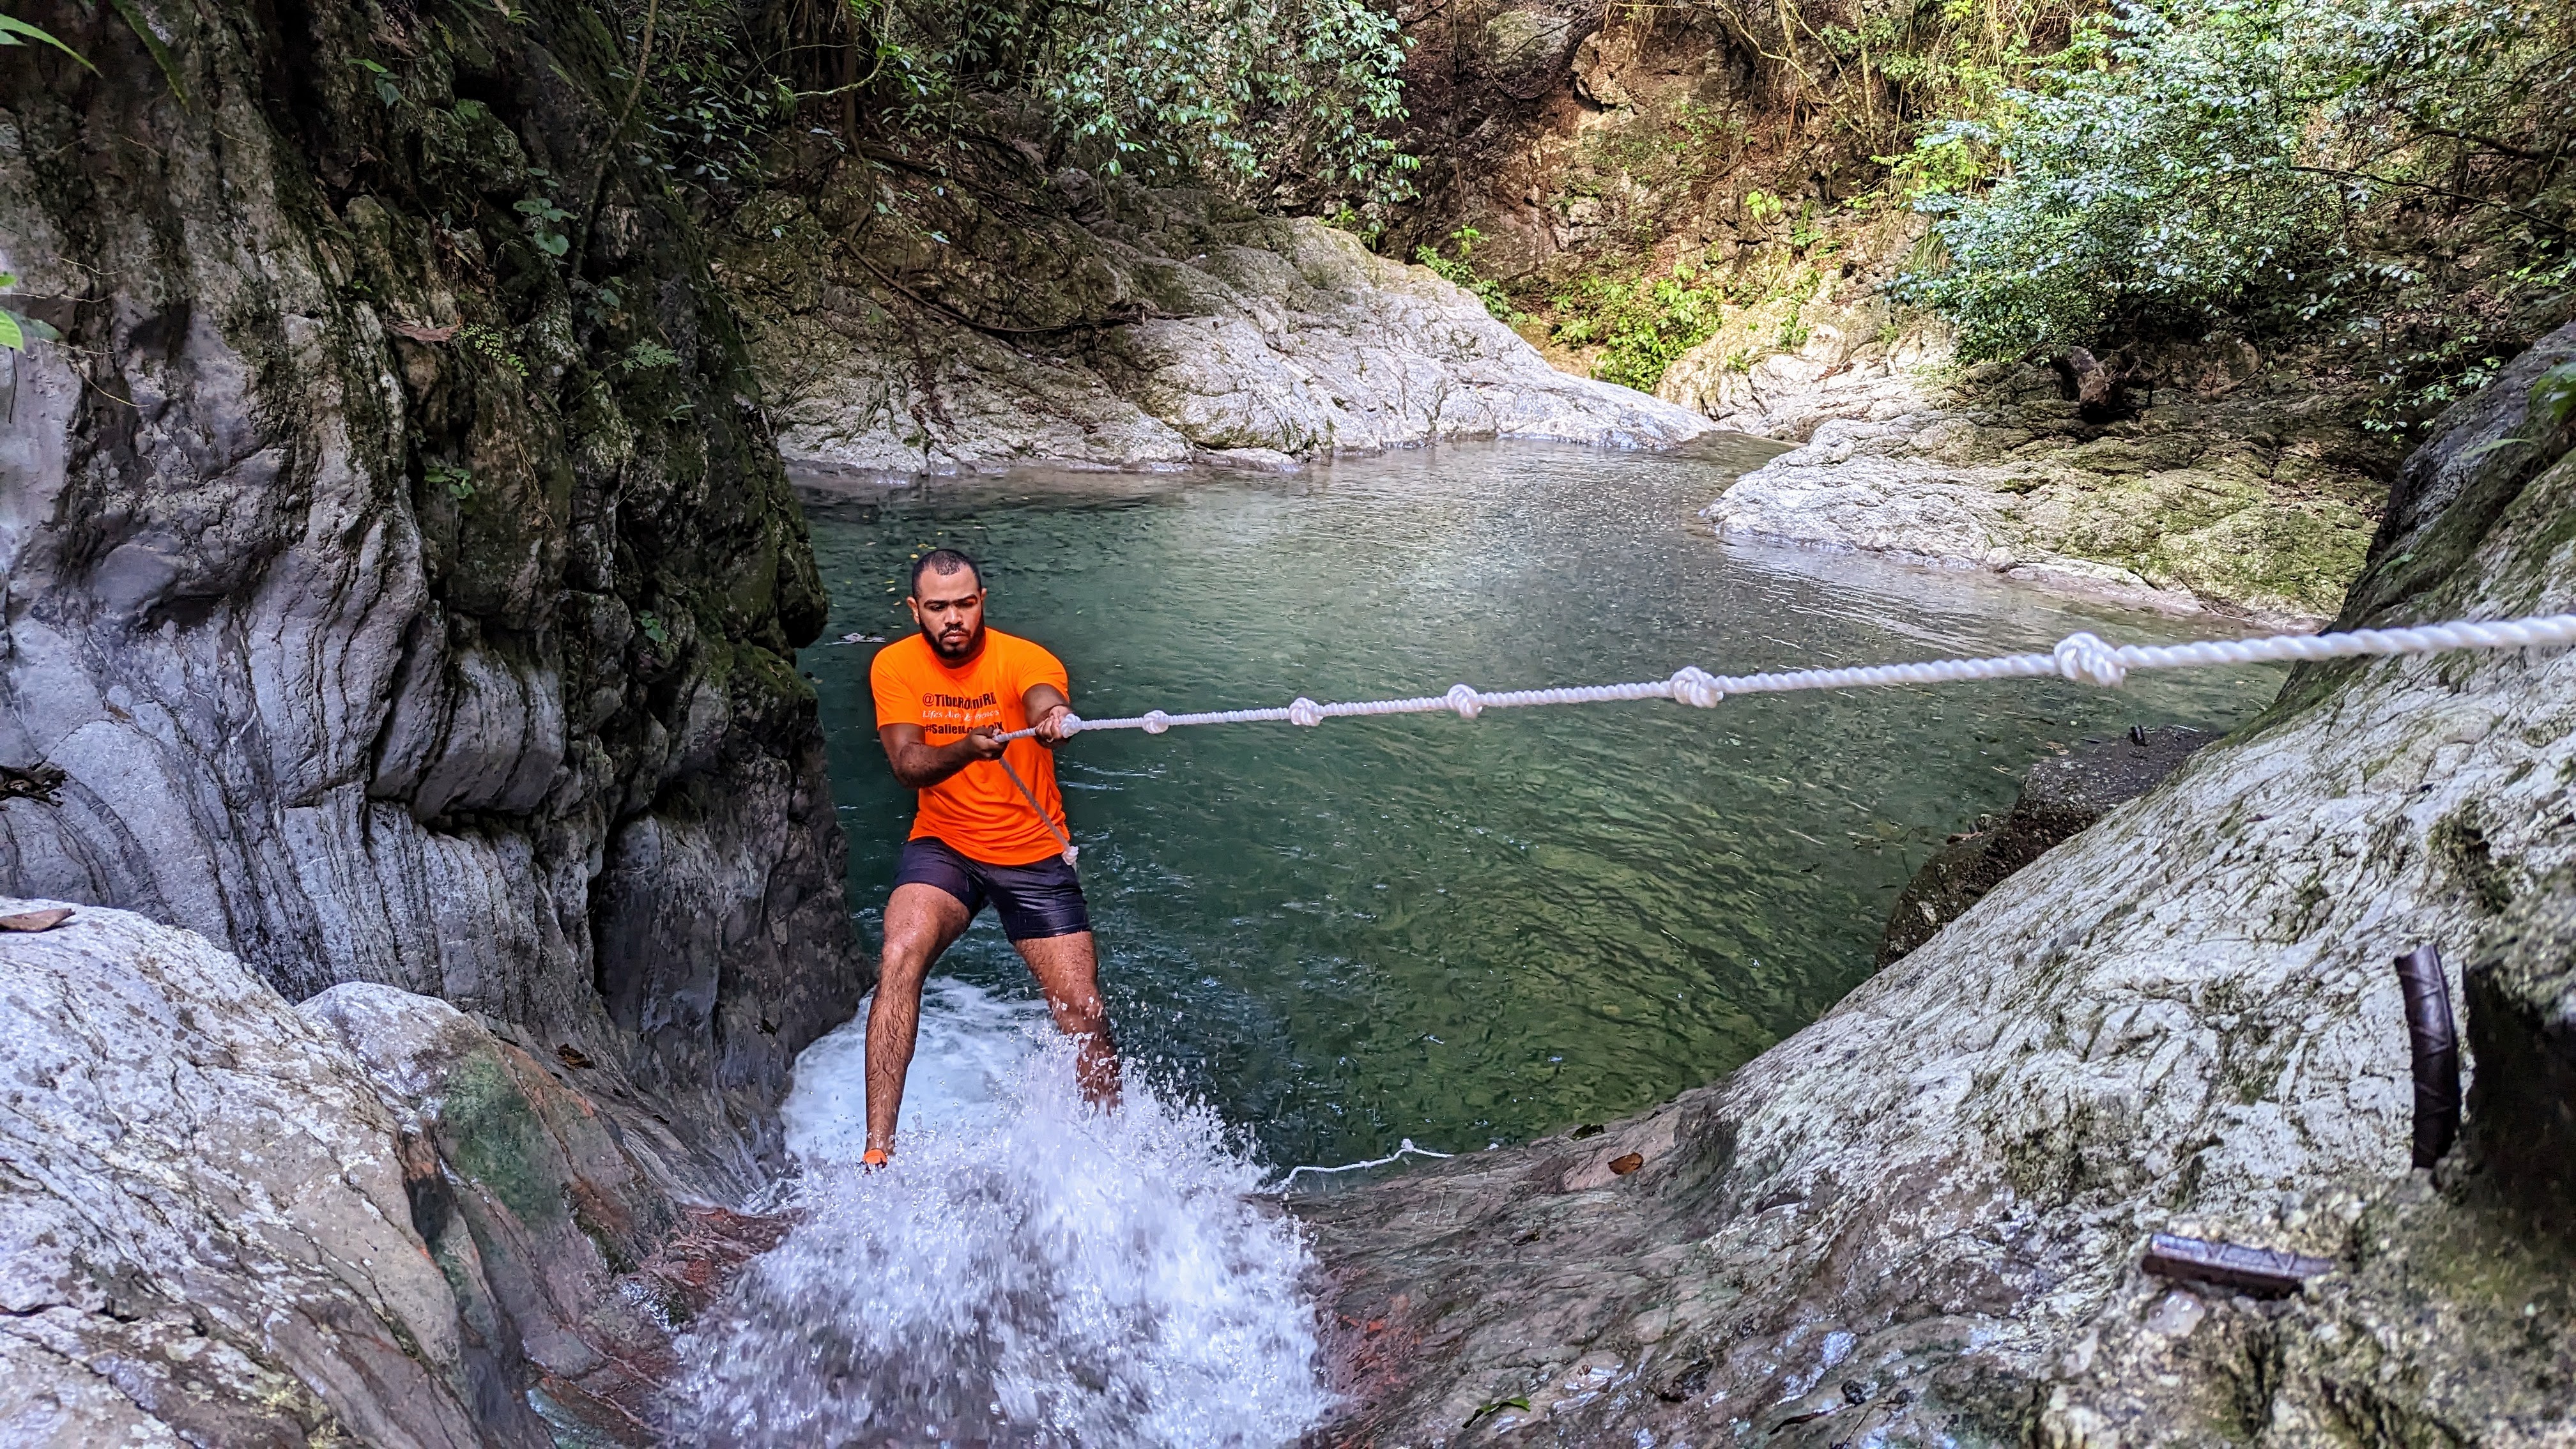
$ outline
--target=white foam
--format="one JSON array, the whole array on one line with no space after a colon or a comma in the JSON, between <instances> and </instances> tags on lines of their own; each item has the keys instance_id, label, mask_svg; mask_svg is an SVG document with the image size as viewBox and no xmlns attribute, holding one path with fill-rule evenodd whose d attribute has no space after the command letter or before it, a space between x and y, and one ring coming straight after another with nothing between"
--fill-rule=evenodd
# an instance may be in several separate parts
<instances>
[{"instance_id":1,"label":"white foam","mask_svg":"<svg viewBox=\"0 0 2576 1449\"><path fill-rule=\"evenodd\" d=\"M1069 1048L1049 1031L1038 1008L944 981L928 992L895 1167L863 1176L851 1165L862 1144L864 1014L806 1051L783 1115L805 1172L797 1226L682 1343L679 1425L686 1442L724 1445L941 1444L1080 1446L1249 1446L1291 1443L1331 1406L1318 1376L1316 1312L1301 1286L1314 1264L1294 1222L1251 1194L1260 1174L1204 1105L1173 1102L1134 1079L1118 1112L1098 1113L1080 1102Z\"/></svg>"}]
</instances>

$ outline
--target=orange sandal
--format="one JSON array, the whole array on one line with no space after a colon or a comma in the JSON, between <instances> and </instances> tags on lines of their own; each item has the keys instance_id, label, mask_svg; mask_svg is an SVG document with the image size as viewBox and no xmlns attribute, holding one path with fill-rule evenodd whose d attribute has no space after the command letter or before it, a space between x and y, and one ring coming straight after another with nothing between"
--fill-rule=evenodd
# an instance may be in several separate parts
<instances>
[{"instance_id":1,"label":"orange sandal","mask_svg":"<svg viewBox=\"0 0 2576 1449\"><path fill-rule=\"evenodd\" d=\"M872 1171L890 1164L890 1153L887 1149L869 1148L864 1152L861 1160L863 1169Z\"/></svg>"}]
</instances>

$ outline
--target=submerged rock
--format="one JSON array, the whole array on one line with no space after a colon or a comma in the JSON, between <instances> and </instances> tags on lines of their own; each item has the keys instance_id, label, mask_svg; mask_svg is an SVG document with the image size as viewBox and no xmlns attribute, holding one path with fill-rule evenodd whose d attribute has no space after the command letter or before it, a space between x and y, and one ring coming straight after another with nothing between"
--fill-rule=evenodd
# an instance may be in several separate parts
<instances>
[{"instance_id":1,"label":"submerged rock","mask_svg":"<svg viewBox=\"0 0 2576 1449\"><path fill-rule=\"evenodd\" d=\"M2576 1307L2564 1237L2546 1225L2563 1183L2568 869L2576 866L2576 651L2536 650L2343 663L2300 670L2269 713L1995 888L1939 934L1732 1077L1602 1133L1463 1157L1390 1183L1301 1203L1334 1287L1340 1361L1354 1395L1344 1434L1381 1443L1804 1443L2563 1443L2576 1434ZM2408 466L2431 504L2402 508L2352 595L2344 626L2576 610L2576 462L2564 434L2521 449L2484 446L2521 428L2529 362L2453 413ZM2427 941L2472 964L2466 1014L2475 1075L2467 1142L2430 1182L2409 1170L2412 1086L2395 954ZM2139 1270L2146 1237L2164 1231L2304 1253L2338 1268L2270 1306L2179 1288ZM2573 327L2551 336L2542 358L2576 347Z\"/></svg>"},{"instance_id":2,"label":"submerged rock","mask_svg":"<svg viewBox=\"0 0 2576 1449\"><path fill-rule=\"evenodd\" d=\"M2087 742L2031 768L2014 803L2001 817L1980 817L1971 830L1954 837L1912 877L1892 908L1877 953L1882 967L1913 950L2007 877L2040 857L2044 852L2095 823L2115 807L2146 792L2181 765L2188 755L2215 737L2207 732L2179 726L2138 727L2126 739Z\"/></svg>"}]
</instances>

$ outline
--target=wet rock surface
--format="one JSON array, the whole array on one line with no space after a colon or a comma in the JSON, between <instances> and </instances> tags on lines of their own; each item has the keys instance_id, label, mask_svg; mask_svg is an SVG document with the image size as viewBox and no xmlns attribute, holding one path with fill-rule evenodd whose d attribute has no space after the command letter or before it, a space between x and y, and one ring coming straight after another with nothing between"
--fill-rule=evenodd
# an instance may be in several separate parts
<instances>
[{"instance_id":1,"label":"wet rock surface","mask_svg":"<svg viewBox=\"0 0 2576 1449\"><path fill-rule=\"evenodd\" d=\"M606 135L624 62L587 8L544 4L431 20L399 7L157 7L185 101L122 22L58 4L18 12L82 47L98 76L24 47L0 53L0 264L64 338L11 357L13 407L0 427L0 890L135 908L223 943L293 1000L354 980L434 995L609 1063L667 1101L702 1155L744 1182L776 1140L770 1116L795 1049L846 1015L857 995L813 695L794 670L794 648L819 629L826 603L730 317L680 207Z\"/></svg>"},{"instance_id":2,"label":"wet rock surface","mask_svg":"<svg viewBox=\"0 0 2576 1449\"><path fill-rule=\"evenodd\" d=\"M457 1445L650 1444L673 1331L705 1307L734 1267L779 1239L783 1223L729 1212L673 1183L693 1176L688 1148L644 1109L593 1095L445 1002L370 983L340 985L297 1008L204 938L123 912L83 907L53 931L0 937L0 1086L10 1102L0 1181L0 1362L0 1437L14 1444L140 1443Z\"/></svg>"},{"instance_id":3,"label":"wet rock surface","mask_svg":"<svg viewBox=\"0 0 2576 1449\"><path fill-rule=\"evenodd\" d=\"M2522 1177L2565 1099L2545 1070L2489 1071L2551 1036L2563 1014L2564 872L2576 863L2576 655L2544 650L2303 668L2270 712L1990 892L1938 935L1730 1079L1603 1132L1480 1154L1299 1205L1327 1266L1351 1408L1339 1438L1382 1445L1673 1443L2564 1443L2576 1430L2567 1367L2576 1357L2563 1238L2533 1228L2554 1180ZM2342 624L2516 615L2576 608L2576 464L2563 437L2526 450L2483 447L2522 426L2523 380L2454 409L2408 469L2449 494L2382 538ZM2466 1015L2476 1080L2466 1146L2430 1181L2409 1171L2412 1083L2394 954L2429 941L2476 962ZM2141 1273L2140 1250L2155 1231L2297 1251L2338 1268L2271 1306L2207 1294Z\"/></svg>"},{"instance_id":4,"label":"wet rock surface","mask_svg":"<svg viewBox=\"0 0 2576 1449\"><path fill-rule=\"evenodd\" d=\"M1805 445L1737 481L1704 512L1720 534L1879 552L1935 563L1983 568L2039 585L2177 611L2211 609L2263 622L2314 624L2333 612L2360 565L2386 491L2382 462L2337 399L2220 348L2188 360L2191 368L2134 418L2088 422L2054 375L2036 366L1987 364L1939 386L1890 374L1841 399L1823 383L1781 391L1755 425L1804 433Z\"/></svg>"},{"instance_id":5,"label":"wet rock surface","mask_svg":"<svg viewBox=\"0 0 2576 1449\"><path fill-rule=\"evenodd\" d=\"M2087 740L2063 754L2032 766L2013 805L2000 816L1981 816L1968 831L1953 837L1910 881L1893 906L1879 947L1878 964L1884 967L1919 946L2004 879L2169 776L2192 752L2216 738L2207 732L2179 726L2138 727L2127 737L2109 741Z\"/></svg>"},{"instance_id":6,"label":"wet rock surface","mask_svg":"<svg viewBox=\"0 0 2576 1449\"><path fill-rule=\"evenodd\" d=\"M1044 460L1132 468L1207 462L1273 469L1300 457L1467 437L1522 437L1616 446L1668 446L1709 430L1695 413L1626 389L1560 373L1466 292L1428 271L1372 255L1354 237L1311 220L1266 216L1199 193L1156 191L1070 173L1031 198L1047 209L985 209L958 195L909 195L906 204L943 221L935 240L867 221L874 194L829 187L811 203L782 198L739 221L723 269L745 309L782 451L800 466L882 474L952 473Z\"/></svg>"}]
</instances>

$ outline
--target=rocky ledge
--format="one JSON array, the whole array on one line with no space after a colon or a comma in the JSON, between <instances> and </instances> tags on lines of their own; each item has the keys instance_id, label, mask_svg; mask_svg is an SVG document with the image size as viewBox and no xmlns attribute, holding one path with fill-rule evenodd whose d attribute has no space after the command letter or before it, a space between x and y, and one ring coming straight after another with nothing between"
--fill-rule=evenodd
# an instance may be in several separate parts
<instances>
[{"instance_id":1,"label":"rocky ledge","mask_svg":"<svg viewBox=\"0 0 2576 1449\"><path fill-rule=\"evenodd\" d=\"M739 216L721 268L744 312L783 455L803 467L881 474L955 473L1039 460L1135 469L1205 462L1284 468L1300 457L1470 437L1522 437L1615 446L1669 446L1711 430L1696 413L1624 388L1562 374L1465 291L1425 269L1373 256L1353 236L1311 220L1269 217L1199 193L1149 190L1068 172L1029 189L1028 205L1005 213L951 191L905 198L924 230L870 220L878 194L845 179L811 200L777 196ZM1008 198L1010 180L994 178L986 194Z\"/></svg>"},{"instance_id":2,"label":"rocky ledge","mask_svg":"<svg viewBox=\"0 0 2576 1449\"><path fill-rule=\"evenodd\" d=\"M2190 374L2130 418L2090 421L2054 372L2026 365L1984 364L1945 382L1879 365L1841 392L1834 377L1776 394L1762 422L1806 427L1805 444L1740 479L1704 511L1720 534L1880 552L1942 565L1979 567L2040 585L2185 613L2208 609L2265 623L2311 625L2332 613L2361 562L2385 491L2384 462L2335 397L2261 369L2249 350L2222 349L2170 369Z\"/></svg>"},{"instance_id":3,"label":"rocky ledge","mask_svg":"<svg viewBox=\"0 0 2576 1449\"><path fill-rule=\"evenodd\" d=\"M2230 1443L2563 1445L2576 1440L2576 1240L2567 1210L2575 1080L2576 650L2350 662L2298 672L2270 711L2008 879L1829 1013L1724 1081L1605 1130L1476 1155L1299 1206L1328 1268L1351 1409L1341 1441L1396 1445L2013 1443L2063 1449ZM2576 610L2576 464L2567 430L2520 448L2530 374L2576 345L2572 327L2451 414L2403 471L2342 626ZM2430 942L2448 956L2475 1068L2466 1136L2433 1173L2409 1169L2414 1089L2396 954ZM2280 1298L2148 1273L2142 1249L2166 1231L2320 1258L2329 1270Z\"/></svg>"},{"instance_id":4,"label":"rocky ledge","mask_svg":"<svg viewBox=\"0 0 2576 1449\"><path fill-rule=\"evenodd\" d=\"M615 1068L530 1049L440 1000L365 982L339 985L296 1007L203 937L115 910L80 907L53 929L0 935L0 1147L0 1440L29 1445L157 1444L450 1446L648 1443L672 1332L709 1303L730 1269L778 1240L784 1224L715 1206L722 1183L693 1178L692 1151L648 1110L584 1088L613 1086ZM0 899L0 916L50 904Z\"/></svg>"}]
</instances>

